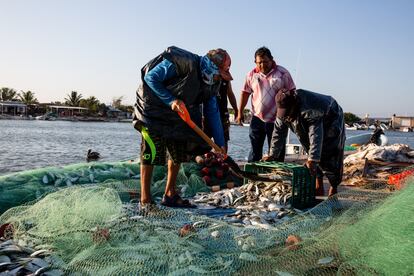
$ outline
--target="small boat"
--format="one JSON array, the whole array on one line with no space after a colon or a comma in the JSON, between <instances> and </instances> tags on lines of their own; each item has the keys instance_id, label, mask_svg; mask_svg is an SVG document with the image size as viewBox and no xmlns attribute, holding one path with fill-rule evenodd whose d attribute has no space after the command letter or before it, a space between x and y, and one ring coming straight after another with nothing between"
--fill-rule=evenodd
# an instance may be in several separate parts
<instances>
[{"instance_id":1,"label":"small boat","mask_svg":"<svg viewBox=\"0 0 414 276\"><path fill-rule=\"evenodd\" d=\"M354 123L353 126L356 127L357 130L359 130L363 129L361 125L357 123Z\"/></svg>"},{"instance_id":2,"label":"small boat","mask_svg":"<svg viewBox=\"0 0 414 276\"><path fill-rule=\"evenodd\" d=\"M357 127L355 126L347 126L346 124L346 128L345 126L346 130L357 130Z\"/></svg>"},{"instance_id":3,"label":"small boat","mask_svg":"<svg viewBox=\"0 0 414 276\"><path fill-rule=\"evenodd\" d=\"M388 130L389 128L386 124L382 123L381 122L380 126L382 130Z\"/></svg>"},{"instance_id":4,"label":"small boat","mask_svg":"<svg viewBox=\"0 0 414 276\"><path fill-rule=\"evenodd\" d=\"M50 112L43 115L37 116L34 118L37 120L44 120L55 121L56 119L56 115L53 113Z\"/></svg>"},{"instance_id":5,"label":"small boat","mask_svg":"<svg viewBox=\"0 0 414 276\"><path fill-rule=\"evenodd\" d=\"M413 132L413 128L409 127L402 127L400 130L403 132Z\"/></svg>"},{"instance_id":6,"label":"small boat","mask_svg":"<svg viewBox=\"0 0 414 276\"><path fill-rule=\"evenodd\" d=\"M368 144L371 140L371 138L375 138L375 143L380 146L384 146L388 144L388 138L385 134L381 134L377 135L376 134L375 130L374 133L366 133L353 136L349 137L347 137L345 142L345 146L357 145L361 145ZM379 136L377 137L373 137L374 135Z\"/></svg>"},{"instance_id":7,"label":"small boat","mask_svg":"<svg viewBox=\"0 0 414 276\"><path fill-rule=\"evenodd\" d=\"M292 144L288 143L287 145L286 143L286 155L304 155L305 153L305 152L301 144Z\"/></svg>"}]
</instances>

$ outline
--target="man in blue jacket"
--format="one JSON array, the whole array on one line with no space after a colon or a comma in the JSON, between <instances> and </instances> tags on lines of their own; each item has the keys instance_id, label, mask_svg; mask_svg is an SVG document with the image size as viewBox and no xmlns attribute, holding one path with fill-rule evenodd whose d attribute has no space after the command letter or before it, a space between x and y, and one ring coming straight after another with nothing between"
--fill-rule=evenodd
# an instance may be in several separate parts
<instances>
[{"instance_id":1,"label":"man in blue jacket","mask_svg":"<svg viewBox=\"0 0 414 276\"><path fill-rule=\"evenodd\" d=\"M171 46L158 56L147 63L141 70L142 85L137 89L137 101L135 105L134 127L141 132L142 137L141 152L141 206L152 203L150 189L152 174L154 165L165 165L167 151L168 153L168 172L165 192L161 204L170 207L193 207L189 201L181 198L176 190L176 179L181 163L189 161L190 155L202 154L210 149L201 147L206 144L177 114L182 104L187 108L193 121L201 127L202 114L213 123L212 132L215 143L224 148L224 139L216 97L220 84L221 79L229 81L232 77L229 71L231 60L227 52L222 49L211 50L205 56L200 56L174 46Z\"/></svg>"}]
</instances>

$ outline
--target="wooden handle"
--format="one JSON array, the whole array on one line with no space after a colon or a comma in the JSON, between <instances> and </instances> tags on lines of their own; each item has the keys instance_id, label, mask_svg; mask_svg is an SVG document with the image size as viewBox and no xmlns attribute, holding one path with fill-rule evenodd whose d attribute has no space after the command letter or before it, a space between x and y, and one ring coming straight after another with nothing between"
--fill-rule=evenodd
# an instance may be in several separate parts
<instances>
[{"instance_id":1,"label":"wooden handle","mask_svg":"<svg viewBox=\"0 0 414 276\"><path fill-rule=\"evenodd\" d=\"M224 153L222 149L216 144L191 120L188 110L183 102L181 105L180 103L180 109L177 113L181 118L184 121L205 141L216 151L219 152Z\"/></svg>"},{"instance_id":2,"label":"wooden handle","mask_svg":"<svg viewBox=\"0 0 414 276\"><path fill-rule=\"evenodd\" d=\"M193 130L205 141L216 151L219 152L223 152L223 150L208 137L198 126L194 124Z\"/></svg>"}]
</instances>

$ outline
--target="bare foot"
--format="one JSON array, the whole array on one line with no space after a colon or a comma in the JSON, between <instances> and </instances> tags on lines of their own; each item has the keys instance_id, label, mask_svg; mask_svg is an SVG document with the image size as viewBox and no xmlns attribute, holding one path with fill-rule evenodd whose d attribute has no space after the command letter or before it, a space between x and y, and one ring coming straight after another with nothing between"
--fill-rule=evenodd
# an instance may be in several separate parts
<instances>
[{"instance_id":1,"label":"bare foot","mask_svg":"<svg viewBox=\"0 0 414 276\"><path fill-rule=\"evenodd\" d=\"M337 194L337 187L330 187L328 195L328 197L332 196L336 194Z\"/></svg>"}]
</instances>

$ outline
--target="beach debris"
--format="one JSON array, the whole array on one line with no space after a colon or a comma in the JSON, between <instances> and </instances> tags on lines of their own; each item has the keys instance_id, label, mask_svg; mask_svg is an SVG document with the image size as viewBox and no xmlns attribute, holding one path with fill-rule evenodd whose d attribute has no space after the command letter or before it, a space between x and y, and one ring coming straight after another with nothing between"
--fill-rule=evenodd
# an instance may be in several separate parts
<instances>
[{"instance_id":1,"label":"beach debris","mask_svg":"<svg viewBox=\"0 0 414 276\"><path fill-rule=\"evenodd\" d=\"M216 239L219 238L220 234L220 232L216 230L217 231L213 231L211 234L212 237Z\"/></svg>"},{"instance_id":2,"label":"beach debris","mask_svg":"<svg viewBox=\"0 0 414 276\"><path fill-rule=\"evenodd\" d=\"M179 236L182 237L189 235L191 232L195 232L196 231L195 227L191 224L186 224L180 229L179 234Z\"/></svg>"},{"instance_id":3,"label":"beach debris","mask_svg":"<svg viewBox=\"0 0 414 276\"><path fill-rule=\"evenodd\" d=\"M109 240L110 238L110 231L108 228L104 228L96 227L96 229L93 229L92 235L92 239L95 243L99 244Z\"/></svg>"},{"instance_id":4,"label":"beach debris","mask_svg":"<svg viewBox=\"0 0 414 276\"><path fill-rule=\"evenodd\" d=\"M0 238L11 239L13 238L14 233L15 229L12 223L6 223L0 226Z\"/></svg>"},{"instance_id":5,"label":"beach debris","mask_svg":"<svg viewBox=\"0 0 414 276\"><path fill-rule=\"evenodd\" d=\"M286 248L290 250L295 250L299 249L300 245L299 245L302 240L300 236L294 235L289 235L286 239L285 244Z\"/></svg>"},{"instance_id":6,"label":"beach debris","mask_svg":"<svg viewBox=\"0 0 414 276\"><path fill-rule=\"evenodd\" d=\"M359 148L358 152L347 156L344 160L344 183L350 185L361 186L371 182L372 181L381 181L386 182L390 175L400 172L402 168L410 164L414 164L414 158L412 155L413 150L408 145L400 144L395 144L387 146L378 146L374 144L369 144Z\"/></svg>"},{"instance_id":7,"label":"beach debris","mask_svg":"<svg viewBox=\"0 0 414 276\"><path fill-rule=\"evenodd\" d=\"M357 153L352 154L346 157L344 161L345 164L351 164L365 159L372 160L387 162L392 163L414 163L414 159L411 155L412 149L408 145L402 144L395 144L387 146L378 146L374 144L368 144L368 145L360 147Z\"/></svg>"}]
</instances>

